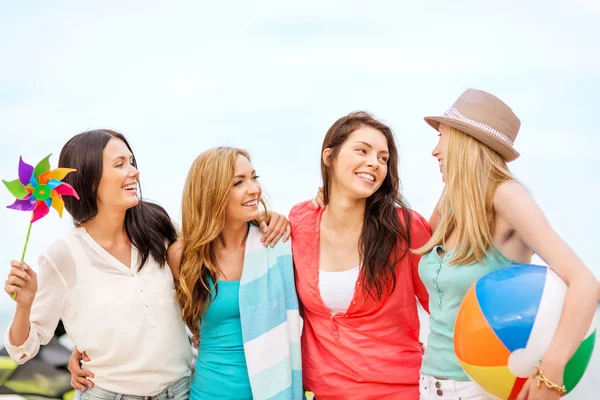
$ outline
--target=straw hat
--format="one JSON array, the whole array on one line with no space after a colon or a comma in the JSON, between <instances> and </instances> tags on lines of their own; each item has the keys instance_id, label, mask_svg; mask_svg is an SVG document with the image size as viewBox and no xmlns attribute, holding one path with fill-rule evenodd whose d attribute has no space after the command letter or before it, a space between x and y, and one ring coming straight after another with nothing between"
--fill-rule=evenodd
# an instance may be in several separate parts
<instances>
[{"instance_id":1,"label":"straw hat","mask_svg":"<svg viewBox=\"0 0 600 400\"><path fill-rule=\"evenodd\" d=\"M429 125L438 131L441 123L457 129L473 137L499 153L507 162L515 160L520 154L513 147L520 128L520 120L506 104L492 94L476 89L467 89L441 117L432 116L423 118Z\"/></svg>"}]
</instances>

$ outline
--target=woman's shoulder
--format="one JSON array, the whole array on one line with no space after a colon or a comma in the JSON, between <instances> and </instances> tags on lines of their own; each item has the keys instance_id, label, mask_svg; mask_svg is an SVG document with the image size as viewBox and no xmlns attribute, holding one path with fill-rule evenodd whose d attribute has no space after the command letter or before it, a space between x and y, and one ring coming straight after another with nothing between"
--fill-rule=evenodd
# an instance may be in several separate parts
<instances>
[{"instance_id":1,"label":"woman's shoulder","mask_svg":"<svg viewBox=\"0 0 600 400\"><path fill-rule=\"evenodd\" d=\"M411 209L396 207L397 212L401 222L404 226L408 225L410 226L411 234L422 234L431 235L431 229L429 224L426 218L416 211Z\"/></svg>"},{"instance_id":2,"label":"woman's shoulder","mask_svg":"<svg viewBox=\"0 0 600 400\"><path fill-rule=\"evenodd\" d=\"M38 267L51 266L62 274L67 274L68 275L75 270L78 259L81 259L76 255L80 252L76 250L81 247L81 239L78 234L77 228L72 227L55 239L39 254L38 261Z\"/></svg>"},{"instance_id":3,"label":"woman's shoulder","mask_svg":"<svg viewBox=\"0 0 600 400\"><path fill-rule=\"evenodd\" d=\"M292 229L296 225L302 222L307 222L312 220L316 220L316 218L319 214L321 212L320 208L315 207L312 203L313 202L309 200L296 204L291 210L289 216L290 223L292 224Z\"/></svg>"},{"instance_id":4,"label":"woman's shoulder","mask_svg":"<svg viewBox=\"0 0 600 400\"><path fill-rule=\"evenodd\" d=\"M181 262L183 256L184 244L183 240L179 239L169 246L167 252L167 262L171 270L174 279L178 279Z\"/></svg>"},{"instance_id":5,"label":"woman's shoulder","mask_svg":"<svg viewBox=\"0 0 600 400\"><path fill-rule=\"evenodd\" d=\"M311 201L304 201L294 206L290 212L289 219L292 230L292 234L295 238L300 234L312 232L319 221L319 217L322 213L323 209L319 207L315 207Z\"/></svg>"},{"instance_id":6,"label":"woman's shoulder","mask_svg":"<svg viewBox=\"0 0 600 400\"><path fill-rule=\"evenodd\" d=\"M524 185L518 181L514 180L509 180L499 184L494 193L494 204L502 203L508 201L512 199L526 197L530 197L530 193Z\"/></svg>"},{"instance_id":7,"label":"woman's shoulder","mask_svg":"<svg viewBox=\"0 0 600 400\"><path fill-rule=\"evenodd\" d=\"M305 201L294 206L290 212L289 219L292 231L292 238L295 252L300 248L310 244L315 236L315 233L318 228L320 216L323 212L322 208L314 206L311 201Z\"/></svg>"},{"instance_id":8,"label":"woman's shoulder","mask_svg":"<svg viewBox=\"0 0 600 400\"><path fill-rule=\"evenodd\" d=\"M42 255L50 259L54 262L73 255L73 246L80 246L80 242L82 239L80 236L82 228L78 228L72 227L55 239L43 250Z\"/></svg>"},{"instance_id":9,"label":"woman's shoulder","mask_svg":"<svg viewBox=\"0 0 600 400\"><path fill-rule=\"evenodd\" d=\"M246 241L246 254L251 254L261 252L265 252L275 257L282 256L287 254L291 254L291 248L289 240L285 242L281 239L272 247L268 246L264 246L261 240L263 236L263 232L259 226L252 224L250 224L248 237Z\"/></svg>"}]
</instances>

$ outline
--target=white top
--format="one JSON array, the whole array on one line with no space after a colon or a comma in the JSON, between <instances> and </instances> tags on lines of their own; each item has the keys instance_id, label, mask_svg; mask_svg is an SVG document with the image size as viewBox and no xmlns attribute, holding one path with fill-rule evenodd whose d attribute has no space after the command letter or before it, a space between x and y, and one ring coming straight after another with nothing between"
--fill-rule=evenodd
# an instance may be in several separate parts
<instances>
[{"instance_id":1,"label":"white top","mask_svg":"<svg viewBox=\"0 0 600 400\"><path fill-rule=\"evenodd\" d=\"M353 297L357 280L359 276L360 268L357 267L346 271L334 272L319 270L319 289L323 302L333 314L340 313L345 313L349 307Z\"/></svg>"},{"instance_id":2,"label":"white top","mask_svg":"<svg viewBox=\"0 0 600 400\"><path fill-rule=\"evenodd\" d=\"M91 371L96 376L92 380L97 387L117 393L144 396L152 396L165 389L169 383L191 374L189 367L192 360L191 348L177 301L171 271L167 265L161 268L152 256L138 273L138 250L132 247L131 268L127 267L105 250L82 228L74 228L40 255L38 269L38 291L31 309L29 337L23 345L14 347L9 341L9 325L4 338L5 347L13 360L21 364L32 358L38 353L40 345L48 344L61 317L68 336L80 351L86 351L91 361L84 363L84 369Z\"/></svg>"}]
</instances>

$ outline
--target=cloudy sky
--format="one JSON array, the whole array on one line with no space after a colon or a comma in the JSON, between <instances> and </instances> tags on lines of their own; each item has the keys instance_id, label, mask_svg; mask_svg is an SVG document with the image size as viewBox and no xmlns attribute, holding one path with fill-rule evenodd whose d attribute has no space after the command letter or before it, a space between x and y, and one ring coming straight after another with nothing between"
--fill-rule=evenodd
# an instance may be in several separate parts
<instances>
[{"instance_id":1,"label":"cloudy sky","mask_svg":"<svg viewBox=\"0 0 600 400\"><path fill-rule=\"evenodd\" d=\"M51 164L56 165L61 147L72 135L94 128L112 128L125 134L132 145L140 166L144 196L165 206L174 219L179 219L181 194L188 168L199 153L218 144L248 148L275 210L285 213L296 203L312 196L320 182L319 169L320 146L327 128L339 117L353 110L367 110L393 127L401 153L400 171L406 197L416 210L428 217L442 188L436 161L430 155L437 137L421 118L444 112L464 89L472 87L492 92L507 102L523 121L516 145L523 157L511 164L512 172L528 186L556 229L600 278L596 252L600 211L596 200L600 190L600 136L596 117L600 106L600 0L480 2L331 1L323 0L283 1L256 0L251 2L133 1L74 2L0 3L0 177L9 180L16 178L19 155L32 164L52 152ZM7 273L9 260L20 256L29 216L18 211L0 210L0 275ZM34 225L26 261L35 264L38 253L71 224L68 215L61 220L53 213ZM12 313L11 301L0 295L0 310ZM0 204L11 204L10 193L0 187Z\"/></svg>"}]
</instances>

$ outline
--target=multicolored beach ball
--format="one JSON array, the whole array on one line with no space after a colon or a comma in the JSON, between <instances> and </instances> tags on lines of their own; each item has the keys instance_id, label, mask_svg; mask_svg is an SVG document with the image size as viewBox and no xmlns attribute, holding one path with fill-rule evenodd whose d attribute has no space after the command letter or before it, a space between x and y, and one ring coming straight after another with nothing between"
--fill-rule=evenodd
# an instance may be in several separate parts
<instances>
[{"instance_id":1,"label":"multicolored beach ball","mask_svg":"<svg viewBox=\"0 0 600 400\"><path fill-rule=\"evenodd\" d=\"M526 381L533 373L535 365L540 361L547 350L557 328L567 288L563 280L549 268L535 265L519 265L489 273L477 281L468 291L459 309L454 334L454 342L455 352L461 365L469 377L490 394L501 399L515 399ZM565 368L564 383L568 393L576 386L582 377L590 361L596 338L595 320L591 325L578 349Z\"/></svg>"}]
</instances>

